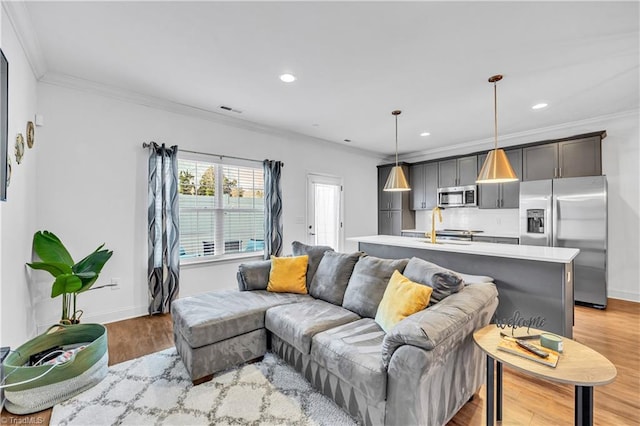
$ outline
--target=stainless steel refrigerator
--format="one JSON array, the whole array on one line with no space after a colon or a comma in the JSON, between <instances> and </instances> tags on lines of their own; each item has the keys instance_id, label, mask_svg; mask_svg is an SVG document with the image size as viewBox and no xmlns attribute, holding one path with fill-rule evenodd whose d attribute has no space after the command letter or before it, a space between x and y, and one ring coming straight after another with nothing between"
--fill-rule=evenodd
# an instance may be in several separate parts
<instances>
[{"instance_id":1,"label":"stainless steel refrigerator","mask_svg":"<svg viewBox=\"0 0 640 426\"><path fill-rule=\"evenodd\" d=\"M520 244L525 245L578 248L580 252L574 262L574 300L594 307L604 309L607 303L607 185L605 176L570 178L520 182Z\"/></svg>"}]
</instances>

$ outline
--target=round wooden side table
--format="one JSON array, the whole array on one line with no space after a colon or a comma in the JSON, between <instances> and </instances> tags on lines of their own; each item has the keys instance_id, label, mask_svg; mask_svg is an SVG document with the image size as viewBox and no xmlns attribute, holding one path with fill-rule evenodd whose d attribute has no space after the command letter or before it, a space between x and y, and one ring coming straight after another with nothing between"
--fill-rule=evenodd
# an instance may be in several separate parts
<instances>
[{"instance_id":1,"label":"round wooden side table","mask_svg":"<svg viewBox=\"0 0 640 426\"><path fill-rule=\"evenodd\" d=\"M502 363L531 376L560 383L575 385L575 425L585 426L593 424L593 387L613 382L617 373L615 366L605 357L592 349L569 338L563 337L564 351L560 353L557 367L551 367L498 349L498 343L502 340L501 331L510 336L512 331L508 327L503 330L494 324L490 324L474 333L473 338L475 342L487 356L486 401L486 425L494 425L494 396L496 405L496 417L498 421L502 420ZM540 330L530 329L529 333L533 335L545 332ZM494 391L494 365L495 367L496 385ZM529 342L539 343L538 339ZM523 334L518 330L515 335Z\"/></svg>"}]
</instances>

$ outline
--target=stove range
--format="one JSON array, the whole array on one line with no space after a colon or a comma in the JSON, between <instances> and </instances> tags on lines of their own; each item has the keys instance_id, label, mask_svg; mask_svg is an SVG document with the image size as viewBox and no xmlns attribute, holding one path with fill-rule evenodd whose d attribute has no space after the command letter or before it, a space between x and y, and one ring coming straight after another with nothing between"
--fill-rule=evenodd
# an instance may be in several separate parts
<instances>
[{"instance_id":1,"label":"stove range","mask_svg":"<svg viewBox=\"0 0 640 426\"><path fill-rule=\"evenodd\" d=\"M443 240L454 240L471 241L473 235L478 234L484 231L474 230L450 229L445 229L443 230L436 230L436 236Z\"/></svg>"}]
</instances>

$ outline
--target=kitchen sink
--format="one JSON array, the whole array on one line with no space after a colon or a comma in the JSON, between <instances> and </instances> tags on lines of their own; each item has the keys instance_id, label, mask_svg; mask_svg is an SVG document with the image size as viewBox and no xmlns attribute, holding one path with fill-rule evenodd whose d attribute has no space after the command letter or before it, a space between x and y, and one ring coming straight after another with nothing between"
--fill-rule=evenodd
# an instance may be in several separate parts
<instances>
[{"instance_id":1,"label":"kitchen sink","mask_svg":"<svg viewBox=\"0 0 640 426\"><path fill-rule=\"evenodd\" d=\"M471 245L471 242L458 241L454 241L446 240L447 241L439 240L441 241L436 241L435 244L444 245L461 245L466 246ZM432 244L430 240L424 240L424 242L428 244Z\"/></svg>"}]
</instances>

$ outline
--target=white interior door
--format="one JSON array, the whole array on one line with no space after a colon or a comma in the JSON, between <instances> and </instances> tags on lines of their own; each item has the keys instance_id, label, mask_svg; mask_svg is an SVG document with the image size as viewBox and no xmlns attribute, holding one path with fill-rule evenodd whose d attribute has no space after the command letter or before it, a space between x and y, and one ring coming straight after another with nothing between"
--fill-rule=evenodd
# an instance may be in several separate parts
<instances>
[{"instance_id":1,"label":"white interior door","mask_svg":"<svg viewBox=\"0 0 640 426\"><path fill-rule=\"evenodd\" d=\"M307 188L308 199L307 204L307 219L308 243L314 245L327 245L333 248L337 251L341 250L343 245L342 194L342 179L338 177L334 177L309 174L307 180L308 183Z\"/></svg>"}]
</instances>

